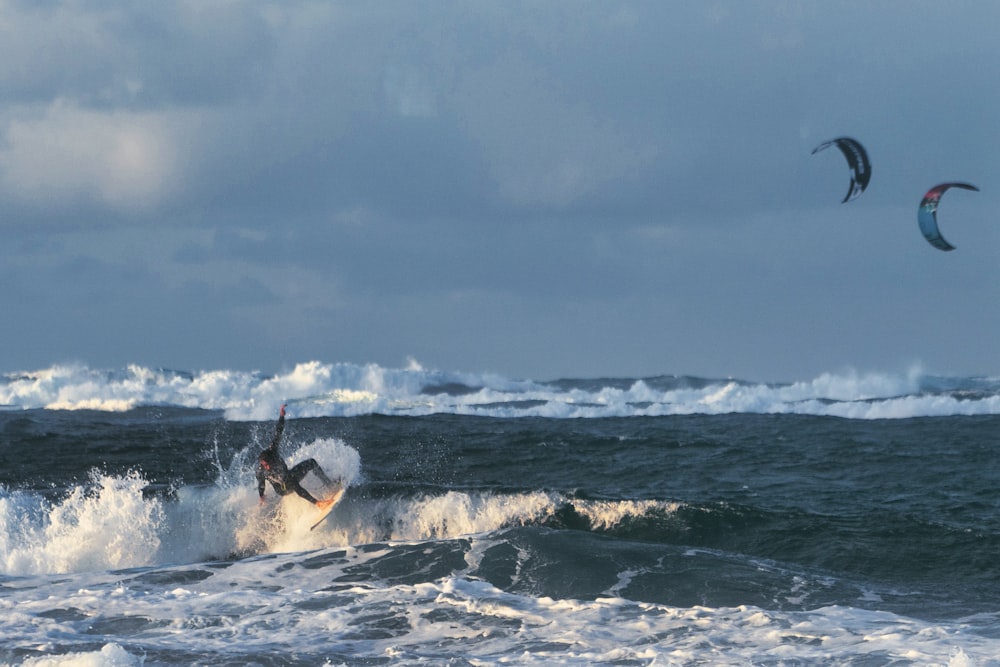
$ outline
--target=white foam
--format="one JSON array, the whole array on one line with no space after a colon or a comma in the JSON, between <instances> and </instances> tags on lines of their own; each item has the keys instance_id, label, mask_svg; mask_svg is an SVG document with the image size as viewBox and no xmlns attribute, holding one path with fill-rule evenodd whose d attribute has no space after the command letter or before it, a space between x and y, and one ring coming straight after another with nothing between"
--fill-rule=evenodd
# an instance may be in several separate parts
<instances>
[{"instance_id":1,"label":"white foam","mask_svg":"<svg viewBox=\"0 0 1000 667\"><path fill-rule=\"evenodd\" d=\"M105 371L70 365L0 376L0 402L5 408L124 411L142 405L173 406L222 410L229 420L272 420L276 405L287 402L294 417L347 416L370 414L424 415L438 413L508 417L585 418L739 413L808 414L864 419L957 415L1000 414L1000 381L980 378L945 378L944 384L958 390L925 390L923 383L930 377L918 366L901 373L862 373L852 370L823 374L811 380L783 384L749 383L730 380L697 382L693 388L678 381L673 388L657 388L653 381L635 380L625 387L620 383L555 384L505 378L489 374L447 373L427 370L415 363L404 369L387 369L376 365L332 364L311 361L270 377L256 372L216 370L185 373L134 366L117 371ZM426 387L465 387L453 395L441 390L424 393ZM960 391L964 385L976 388L974 392Z\"/></svg>"},{"instance_id":2,"label":"white foam","mask_svg":"<svg viewBox=\"0 0 1000 667\"><path fill-rule=\"evenodd\" d=\"M106 476L94 473L90 484L76 486L60 501L50 505L36 494L17 492L0 495L0 562L4 573L15 574L122 568L147 564L152 561L161 543L155 527L162 522L162 504L156 499L144 500L141 490L147 485L138 473L132 473L122 477Z\"/></svg>"},{"instance_id":3,"label":"white foam","mask_svg":"<svg viewBox=\"0 0 1000 667\"><path fill-rule=\"evenodd\" d=\"M520 664L586 665L619 661L646 664L826 664L831 657L845 664L994 665L1000 640L976 629L995 627L995 620L928 622L887 613L840 606L789 612L746 606L685 608L627 600L613 594L593 600L559 599L507 592L459 570L440 579L412 584L388 584L373 578L351 585L351 575L368 562L393 556L393 544L376 549L341 549L243 560L222 568L203 568L208 577L187 578L185 568L165 568L152 572L74 574L9 581L0 603L0 626L7 628L6 646L41 651L93 642L87 628L100 622L107 641L114 641L117 624L129 642L128 653L109 643L103 650L52 656L30 664L84 665L142 664L132 648L184 656L211 656L233 664L260 654L281 655L294 649L305 660L332 653L348 653L360 661L392 658L395 664L423 664L459 658L481 665L513 660ZM70 609L87 621L68 624L46 612ZM143 624L140 634L133 629L136 622Z\"/></svg>"},{"instance_id":4,"label":"white foam","mask_svg":"<svg viewBox=\"0 0 1000 667\"><path fill-rule=\"evenodd\" d=\"M230 469L220 471L218 483L208 486L182 486L168 499L143 492L149 483L137 471L120 476L93 471L87 483L75 485L54 501L35 491L0 489L0 574L14 575L111 570L181 562L187 563L245 553L297 551L346 543L354 534L335 536L307 530L317 510L297 496L271 500L263 509L258 502L252 468L236 459ZM343 479L349 486L360 479L360 457L357 451L336 439L319 439L294 451L289 458L290 464L312 456L331 477ZM310 475L303 482L317 484Z\"/></svg>"},{"instance_id":5,"label":"white foam","mask_svg":"<svg viewBox=\"0 0 1000 667\"><path fill-rule=\"evenodd\" d=\"M441 496L431 496L411 502L396 515L392 539L411 540L458 536L488 532L512 525L522 525L530 521L536 521L553 513L559 501L544 493L534 493L510 495L475 494L451 491Z\"/></svg>"},{"instance_id":6,"label":"white foam","mask_svg":"<svg viewBox=\"0 0 1000 667\"><path fill-rule=\"evenodd\" d=\"M144 659L131 654L117 644L113 643L104 646L99 652L83 652L37 658L29 658L22 663L22 667L141 667L144 663Z\"/></svg>"},{"instance_id":7,"label":"white foam","mask_svg":"<svg viewBox=\"0 0 1000 667\"><path fill-rule=\"evenodd\" d=\"M315 458L330 476L345 480L349 491L327 521L310 531L317 509L294 495L278 499L270 493L266 505L259 506L252 470L236 459L213 486L180 486L170 499L142 494L147 482L136 472L121 477L94 472L89 483L73 487L59 499L48 500L36 492L0 490L0 574L16 575L107 570L204 561L239 554L280 553L385 541L417 541L485 534L508 527L545 522L569 503L597 528L610 529L630 517L674 513L679 504L665 501L609 501L572 499L551 491L505 494L456 490L410 497L352 498L351 487L361 479L360 458L356 450L334 439L319 439L295 451L289 458L291 464L308 457ZM303 484L318 486L318 482L308 475Z\"/></svg>"},{"instance_id":8,"label":"white foam","mask_svg":"<svg viewBox=\"0 0 1000 667\"><path fill-rule=\"evenodd\" d=\"M624 519L647 516L654 513L666 515L673 514L681 507L681 503L655 500L597 501L584 501L574 500L574 509L580 514L587 517L592 527L607 530L619 525Z\"/></svg>"}]
</instances>

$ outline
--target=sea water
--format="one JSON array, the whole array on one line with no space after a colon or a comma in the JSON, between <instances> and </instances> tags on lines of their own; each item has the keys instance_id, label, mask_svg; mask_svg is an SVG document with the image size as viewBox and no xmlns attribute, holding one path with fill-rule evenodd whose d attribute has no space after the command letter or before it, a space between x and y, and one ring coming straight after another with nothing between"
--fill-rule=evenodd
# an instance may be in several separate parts
<instances>
[{"instance_id":1,"label":"sea water","mask_svg":"<svg viewBox=\"0 0 1000 667\"><path fill-rule=\"evenodd\" d=\"M0 376L0 664L17 665L542 665L1000 665L1000 464L1000 379L934 377L917 369L897 374L839 373L791 383L676 377L539 380L312 362L273 376L239 371L183 372L139 367L111 370L66 366ZM291 464L311 457L349 485L344 499L315 531L308 530L316 509L295 495L258 504L254 468L257 452L270 442L280 404L290 406L281 452Z\"/></svg>"}]
</instances>

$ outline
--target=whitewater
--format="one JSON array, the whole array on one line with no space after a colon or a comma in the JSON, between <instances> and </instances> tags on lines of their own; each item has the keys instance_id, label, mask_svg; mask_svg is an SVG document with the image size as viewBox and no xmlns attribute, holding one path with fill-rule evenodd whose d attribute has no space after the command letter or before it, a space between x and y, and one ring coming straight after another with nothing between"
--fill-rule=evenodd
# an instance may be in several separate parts
<instances>
[{"instance_id":1,"label":"whitewater","mask_svg":"<svg viewBox=\"0 0 1000 667\"><path fill-rule=\"evenodd\" d=\"M131 366L121 370L99 370L80 365L64 365L36 371L6 373L0 376L0 406L7 409L31 409L124 411L140 406L170 406L222 411L229 420L261 420L271 418L275 406L285 401L295 405L301 416L353 416L373 414L418 416L441 413L503 417L583 418L737 413L796 414L872 419L1000 413L1000 378L936 376L917 367L898 374L846 371L792 383L757 383L733 379L710 379L682 376L543 381L511 379L496 375L425 370L414 360L406 369L388 369L377 365L331 364L312 361L277 374L228 370L187 372Z\"/></svg>"},{"instance_id":2,"label":"whitewater","mask_svg":"<svg viewBox=\"0 0 1000 667\"><path fill-rule=\"evenodd\" d=\"M1000 378L936 376L917 367L897 373L844 371L786 383L666 375L545 380L429 370L414 362L403 368L311 361L274 374L234 370L100 369L73 364L0 374L0 665L495 665L1000 665L1000 491ZM298 497L256 499L255 457L273 435L279 406L289 408L281 453L290 464L311 458L348 486L344 499L315 531L308 530L316 510Z\"/></svg>"}]
</instances>

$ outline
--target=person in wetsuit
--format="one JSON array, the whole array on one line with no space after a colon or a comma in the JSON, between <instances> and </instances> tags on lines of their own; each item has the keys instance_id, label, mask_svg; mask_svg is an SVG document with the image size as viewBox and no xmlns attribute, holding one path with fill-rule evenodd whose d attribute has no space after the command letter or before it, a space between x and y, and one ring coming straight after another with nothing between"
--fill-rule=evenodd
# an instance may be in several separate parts
<instances>
[{"instance_id":1,"label":"person in wetsuit","mask_svg":"<svg viewBox=\"0 0 1000 667\"><path fill-rule=\"evenodd\" d=\"M262 451L259 456L256 476L260 503L264 504L265 482L269 481L277 494L284 496L294 492L309 502L321 507L330 503L318 500L299 484L305 475L312 471L328 488L333 488L335 484L330 480L316 461L310 458L297 464L289 469L279 453L278 448L284 429L286 405L282 405L280 411L275 434L268 448Z\"/></svg>"}]
</instances>

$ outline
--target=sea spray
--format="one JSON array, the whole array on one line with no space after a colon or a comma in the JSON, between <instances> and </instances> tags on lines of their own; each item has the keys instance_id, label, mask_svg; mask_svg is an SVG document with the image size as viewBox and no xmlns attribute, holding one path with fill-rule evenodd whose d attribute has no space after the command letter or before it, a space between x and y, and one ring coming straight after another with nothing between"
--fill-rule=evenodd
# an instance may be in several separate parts
<instances>
[{"instance_id":1,"label":"sea spray","mask_svg":"<svg viewBox=\"0 0 1000 667\"><path fill-rule=\"evenodd\" d=\"M13 574L109 569L140 566L156 562L164 514L161 499L144 497L143 490L148 484L138 471L122 476L107 475L94 471L88 484L74 485L64 496L50 502L38 493L17 492L0 499L0 523L3 527L1 553L5 562L4 573Z\"/></svg>"}]
</instances>

